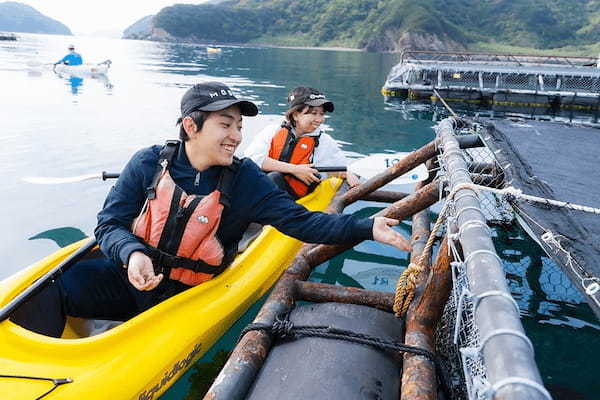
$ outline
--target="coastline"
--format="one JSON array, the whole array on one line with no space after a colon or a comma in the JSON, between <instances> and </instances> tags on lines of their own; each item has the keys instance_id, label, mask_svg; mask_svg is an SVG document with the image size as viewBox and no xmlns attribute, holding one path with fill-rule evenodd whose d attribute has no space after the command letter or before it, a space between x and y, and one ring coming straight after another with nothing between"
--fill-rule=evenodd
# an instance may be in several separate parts
<instances>
[{"instance_id":1,"label":"coastline","mask_svg":"<svg viewBox=\"0 0 600 400\"><path fill-rule=\"evenodd\" d=\"M200 46L221 47L253 47L276 48L289 49L312 50L334 51L365 52L365 49L353 48L338 46L300 46L278 45L258 42L246 43L222 43L206 41L199 42L187 40L166 40L162 38L133 38L121 37L120 40L137 40L155 42L167 43L188 44Z\"/></svg>"},{"instance_id":2,"label":"coastline","mask_svg":"<svg viewBox=\"0 0 600 400\"><path fill-rule=\"evenodd\" d=\"M312 50L337 51L361 52L365 52L367 50L362 49L342 47L330 46L316 47L318 46L288 46L280 45L264 44L256 43L255 45L260 47L275 48L289 49ZM240 46L243 47L243 45Z\"/></svg>"}]
</instances>

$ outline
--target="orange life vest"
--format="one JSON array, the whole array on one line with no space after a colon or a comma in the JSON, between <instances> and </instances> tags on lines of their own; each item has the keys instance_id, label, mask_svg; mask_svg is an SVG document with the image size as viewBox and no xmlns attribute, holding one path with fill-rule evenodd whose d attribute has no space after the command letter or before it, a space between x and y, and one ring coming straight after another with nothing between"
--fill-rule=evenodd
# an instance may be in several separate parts
<instances>
[{"instance_id":1,"label":"orange life vest","mask_svg":"<svg viewBox=\"0 0 600 400\"><path fill-rule=\"evenodd\" d=\"M219 227L223 210L228 205L229 191L235 170L239 164L239 160L234 159L234 166L223 168L216 190L205 196L187 194L174 181L169 172L169 168L180 144L176 141L168 141L159 156L159 167L147 194L147 199L140 214L134 221L132 230L134 234L142 239L157 271L164 271L169 278L192 286L205 282L223 271L231 261L224 256L224 250L216 234Z\"/></svg>"},{"instance_id":2,"label":"orange life vest","mask_svg":"<svg viewBox=\"0 0 600 400\"><path fill-rule=\"evenodd\" d=\"M302 136L298 138L293 134L290 127L284 124L271 140L271 144L268 156L273 159L293 164L308 164L312 163L315 149L318 145L320 136ZM286 174L284 178L289 186L298 197L302 197L309 193L313 187L306 184L291 174Z\"/></svg>"}]
</instances>

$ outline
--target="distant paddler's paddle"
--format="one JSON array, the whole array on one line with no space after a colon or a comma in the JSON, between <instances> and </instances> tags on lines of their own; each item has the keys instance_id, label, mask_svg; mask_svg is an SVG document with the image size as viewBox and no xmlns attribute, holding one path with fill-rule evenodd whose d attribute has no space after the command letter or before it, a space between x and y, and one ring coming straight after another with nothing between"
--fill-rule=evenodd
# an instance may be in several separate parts
<instances>
[{"instance_id":1,"label":"distant paddler's paddle","mask_svg":"<svg viewBox=\"0 0 600 400\"><path fill-rule=\"evenodd\" d=\"M347 171L366 179L369 179L381 173L405 157L408 153L381 153L372 155L359 159L352 163L347 167L341 166L325 166L315 167L320 172L343 172ZM38 184L54 184L73 183L88 180L102 179L103 180L119 178L119 173L109 173L105 172L69 177L24 177L22 180L29 183ZM428 178L428 171L424 164L422 164L412 170L389 183L396 184L417 183Z\"/></svg>"}]
</instances>

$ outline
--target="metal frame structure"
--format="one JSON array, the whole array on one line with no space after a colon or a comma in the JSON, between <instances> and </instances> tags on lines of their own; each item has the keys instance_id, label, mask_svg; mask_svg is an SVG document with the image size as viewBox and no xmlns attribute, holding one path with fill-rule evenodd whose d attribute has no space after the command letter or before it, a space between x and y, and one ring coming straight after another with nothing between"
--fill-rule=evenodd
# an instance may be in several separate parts
<instances>
[{"instance_id":1,"label":"metal frame structure","mask_svg":"<svg viewBox=\"0 0 600 400\"><path fill-rule=\"evenodd\" d=\"M392 68L382 89L382 93L388 97L427 98L433 96L436 89L449 100L467 100L500 105L525 104L543 107L552 104L565 108L577 108L586 107L596 109L600 107L600 69L596 60L592 58L476 53L442 53L413 51L402 53L400 63Z\"/></svg>"},{"instance_id":2,"label":"metal frame structure","mask_svg":"<svg viewBox=\"0 0 600 400\"><path fill-rule=\"evenodd\" d=\"M404 343L429 351L435 351L435 330L451 290L451 282L460 263L468 278L470 293L462 292L458 302L473 302L474 318L478 329L468 344L479 343L476 349L458 345L463 353L462 362L469 363L468 357L480 352L486 368L485 385L474 386L465 368L465 373L470 399L550 399L549 394L543 386L533 355L531 343L524 333L520 322L518 309L508 290L501 263L493 247L486 222L475 194L470 189L456 190L451 200L454 204L457 217L448 224L447 232L434 263L427 260L419 276L415 296L406 316L406 329ZM359 186L337 195L327 212L341 212L348 204L369 196L393 203L375 215L402 220L412 216L413 222L411 262L417 262L425 251L425 243L430 236L430 221L425 210L439 200L443 194L444 182L430 173L429 181L419 185L416 192L410 195L386 194L375 195L373 191L425 161L430 171L436 170L436 160L442 161L446 180L452 187L471 180L471 174L479 175L489 173L492 169L487 165L467 165L461 149L482 146L476 135L454 137L455 119L447 119L438 126L438 139L417 150L386 171ZM254 323L265 326L271 326L279 315L288 313L298 301L351 303L368 306L392 312L394 294L305 281L314 267L356 244L349 243L342 245L306 245L288 268L255 318ZM205 400L225 399L234 400L245 398L269 353L273 340L265 330L251 330L244 334L217 378L205 396ZM438 392L435 368L431 360L421 355L405 353L400 397L404 400L435 400Z\"/></svg>"},{"instance_id":3,"label":"metal frame structure","mask_svg":"<svg viewBox=\"0 0 600 400\"><path fill-rule=\"evenodd\" d=\"M455 341L461 352L463 368L470 399L552 399L543 385L534 357L533 345L525 333L520 321L518 305L511 295L506 280L501 260L495 250L478 195L473 189L460 187L472 182L467 165L455 134L457 119L449 118L440 122L436 129L442 150L441 160L447 173L448 187L452 196L447 201L452 202L453 216L448 219L448 231L450 235L450 246L459 260L453 263L455 290L454 301L458 303L456 309ZM474 327L465 343L458 343L458 333L467 303L469 303ZM485 369L484 376L473 377L469 370L469 364L477 363L479 358ZM464 282L459 286L458 274L464 275Z\"/></svg>"}]
</instances>

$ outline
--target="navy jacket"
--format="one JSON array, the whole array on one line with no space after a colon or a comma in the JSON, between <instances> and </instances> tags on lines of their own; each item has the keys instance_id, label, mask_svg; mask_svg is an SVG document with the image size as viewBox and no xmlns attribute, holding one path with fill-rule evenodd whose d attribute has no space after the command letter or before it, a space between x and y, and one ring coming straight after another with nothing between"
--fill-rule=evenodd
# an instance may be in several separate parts
<instances>
[{"instance_id":1,"label":"navy jacket","mask_svg":"<svg viewBox=\"0 0 600 400\"><path fill-rule=\"evenodd\" d=\"M217 235L226 251L235 248L250 222L255 222L265 225L271 225L287 235L309 243L337 244L345 242L372 239L373 219L360 219L349 215L337 214L331 215L319 212L311 212L294 202L285 192L281 190L248 158L244 158L234 179L231 192L231 205L223 211L221 222ZM145 248L140 239L131 233L132 221L138 216L146 198L146 188L150 186L157 167L161 146L154 146L138 151L126 165L117 182L111 189L99 214L95 235L104 254L118 264L127 264L130 254L137 250L144 251ZM188 194L205 195L215 190L222 167L216 165L200 173L191 166L182 143L170 169L170 173L175 182Z\"/></svg>"}]
</instances>

